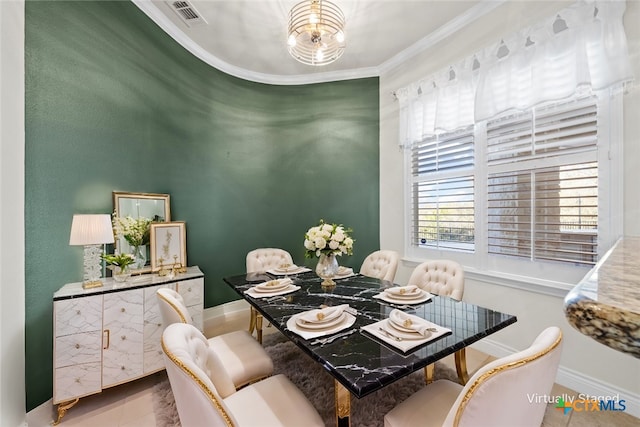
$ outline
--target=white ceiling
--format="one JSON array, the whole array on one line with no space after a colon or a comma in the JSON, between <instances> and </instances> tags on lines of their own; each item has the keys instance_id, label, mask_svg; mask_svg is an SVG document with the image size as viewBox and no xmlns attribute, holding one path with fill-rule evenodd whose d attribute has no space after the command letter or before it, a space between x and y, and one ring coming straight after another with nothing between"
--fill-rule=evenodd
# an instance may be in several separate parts
<instances>
[{"instance_id":1,"label":"white ceiling","mask_svg":"<svg viewBox=\"0 0 640 427\"><path fill-rule=\"evenodd\" d=\"M345 12L347 47L342 57L332 64L316 67L299 63L289 55L286 45L286 28L289 9L300 0L187 0L205 20L206 24L187 25L172 9L169 2L154 0L134 0L132 1L162 28L192 53L211 65L233 75L254 81L278 84L296 84L374 76L422 50L460 27L492 10L504 1L489 0L332 0Z\"/></svg>"}]
</instances>

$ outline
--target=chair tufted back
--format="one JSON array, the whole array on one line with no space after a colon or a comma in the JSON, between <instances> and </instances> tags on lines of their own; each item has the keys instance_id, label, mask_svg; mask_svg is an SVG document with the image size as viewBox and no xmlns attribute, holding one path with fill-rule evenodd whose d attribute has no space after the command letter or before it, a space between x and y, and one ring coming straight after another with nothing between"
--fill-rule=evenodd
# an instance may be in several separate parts
<instances>
[{"instance_id":1,"label":"chair tufted back","mask_svg":"<svg viewBox=\"0 0 640 427\"><path fill-rule=\"evenodd\" d=\"M277 248L259 248L248 252L246 259L246 273L262 272L279 266L283 264L293 264L293 260L291 256L287 251Z\"/></svg>"},{"instance_id":2,"label":"chair tufted back","mask_svg":"<svg viewBox=\"0 0 640 427\"><path fill-rule=\"evenodd\" d=\"M361 266L360 274L370 277L376 278L393 282L397 270L399 259L399 255L397 252L389 250L379 250L374 252L373 252L366 257Z\"/></svg>"},{"instance_id":3,"label":"chair tufted back","mask_svg":"<svg viewBox=\"0 0 640 427\"><path fill-rule=\"evenodd\" d=\"M417 286L430 293L443 296L447 296L459 301L462 300L464 292L464 271L459 263L449 260L432 260L424 262L416 267L410 277L408 284Z\"/></svg>"},{"instance_id":4,"label":"chair tufted back","mask_svg":"<svg viewBox=\"0 0 640 427\"><path fill-rule=\"evenodd\" d=\"M173 323L185 323L194 324L181 295L177 292L169 288L162 288L157 290L156 294L162 318L164 328Z\"/></svg>"},{"instance_id":5,"label":"chair tufted back","mask_svg":"<svg viewBox=\"0 0 640 427\"><path fill-rule=\"evenodd\" d=\"M237 424L231 413L225 404L223 399L235 392L235 387L226 372L215 352L210 346L207 340L195 326L183 323L175 323L168 326L164 331L162 337L162 346L164 354L166 370L168 375L182 427L201 426L205 419L207 425L220 426L225 426Z\"/></svg>"},{"instance_id":6,"label":"chair tufted back","mask_svg":"<svg viewBox=\"0 0 640 427\"><path fill-rule=\"evenodd\" d=\"M531 402L528 396L548 396L553 386L560 360L562 345L562 331L557 327L549 327L541 332L530 347L522 351L487 364L476 372L463 388L448 414L443 426L457 425L461 427L482 425L501 426L540 426L547 406L544 402Z\"/></svg>"}]
</instances>

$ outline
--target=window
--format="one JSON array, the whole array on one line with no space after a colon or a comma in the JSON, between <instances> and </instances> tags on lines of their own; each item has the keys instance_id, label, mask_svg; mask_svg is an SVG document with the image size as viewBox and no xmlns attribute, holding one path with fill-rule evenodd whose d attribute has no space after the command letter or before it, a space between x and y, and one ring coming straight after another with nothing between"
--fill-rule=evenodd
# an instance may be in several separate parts
<instances>
[{"instance_id":1,"label":"window","mask_svg":"<svg viewBox=\"0 0 640 427\"><path fill-rule=\"evenodd\" d=\"M411 230L411 240L416 246L466 250L474 251L474 178L473 174L474 158L474 142L473 127L460 132L439 135L426 139L422 144L416 144L411 152L411 196L413 216Z\"/></svg>"},{"instance_id":2,"label":"window","mask_svg":"<svg viewBox=\"0 0 640 427\"><path fill-rule=\"evenodd\" d=\"M598 100L592 93L535 107L523 112L507 114L479 123L462 131L445 133L425 139L407 151L408 193L407 200L410 250L414 255L422 249L452 250L475 253L479 251L487 257L507 257L536 262L552 262L583 266L594 265L598 258L599 179L600 171L598 148L601 116L598 112Z\"/></svg>"},{"instance_id":3,"label":"window","mask_svg":"<svg viewBox=\"0 0 640 427\"><path fill-rule=\"evenodd\" d=\"M597 106L595 96L555 103L518 114L503 117L487 122L487 207L488 253L528 258L532 260L549 260L585 264L595 264L597 256L598 185L597 142Z\"/></svg>"}]
</instances>

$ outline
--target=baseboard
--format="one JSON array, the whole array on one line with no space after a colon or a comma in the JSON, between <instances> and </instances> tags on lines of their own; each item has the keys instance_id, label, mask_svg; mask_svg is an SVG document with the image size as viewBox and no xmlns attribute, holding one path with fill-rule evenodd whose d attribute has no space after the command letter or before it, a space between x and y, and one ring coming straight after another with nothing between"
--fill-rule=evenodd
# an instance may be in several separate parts
<instances>
[{"instance_id":1,"label":"baseboard","mask_svg":"<svg viewBox=\"0 0 640 427\"><path fill-rule=\"evenodd\" d=\"M224 317L231 314L238 314L246 310L249 310L249 304L244 300L236 300L226 303L222 304L212 307L204 309L203 318L204 322L209 321L218 317Z\"/></svg>"},{"instance_id":2,"label":"baseboard","mask_svg":"<svg viewBox=\"0 0 640 427\"><path fill-rule=\"evenodd\" d=\"M24 426L33 427L49 427L54 420L54 408L52 399L49 400L36 407L27 413L25 419ZM41 424L46 420L47 424Z\"/></svg>"},{"instance_id":3,"label":"baseboard","mask_svg":"<svg viewBox=\"0 0 640 427\"><path fill-rule=\"evenodd\" d=\"M625 413L640 419L640 395L600 380L595 379L589 376L561 365L558 370L556 379L556 383L575 391L592 396L612 396L619 395L621 400L625 400L626 409ZM473 348L498 358L506 356L515 353L517 350L490 339L486 338L473 344Z\"/></svg>"}]
</instances>

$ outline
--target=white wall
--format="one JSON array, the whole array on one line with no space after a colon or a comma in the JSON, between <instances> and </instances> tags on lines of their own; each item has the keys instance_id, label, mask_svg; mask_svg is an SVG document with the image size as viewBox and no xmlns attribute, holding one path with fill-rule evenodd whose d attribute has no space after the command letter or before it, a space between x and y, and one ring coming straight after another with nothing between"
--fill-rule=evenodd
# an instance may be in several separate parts
<instances>
[{"instance_id":1,"label":"white wall","mask_svg":"<svg viewBox=\"0 0 640 427\"><path fill-rule=\"evenodd\" d=\"M24 149L25 145L24 126L24 0L2 0L0 6L0 207L0 426L12 426L25 425L24 345L25 314L24 243Z\"/></svg>"},{"instance_id":2,"label":"white wall","mask_svg":"<svg viewBox=\"0 0 640 427\"><path fill-rule=\"evenodd\" d=\"M468 278L466 282L465 301L513 314L519 318L517 323L478 343L477 348L498 356L527 347L542 329L551 324L562 328L565 339L561 365L557 381L577 391L593 395L597 391L610 393L620 392L622 398L635 405L632 414L640 418L640 362L631 356L611 349L579 333L568 324L563 313L563 293L543 294L501 285L495 282ZM519 2L508 2L392 70L381 74L380 85L381 124L380 185L381 248L395 250L403 254L404 243L403 192L403 154L398 148L398 106L392 95L393 91L429 75L481 49L513 31L530 25L566 6L567 2ZM624 225L626 234L640 235L640 192L636 189L640 174L640 122L637 115L640 110L640 93L637 82L624 97L625 119L625 150ZM640 2L627 2L625 25L636 79L640 77ZM398 271L397 283L405 284L417 260L404 260Z\"/></svg>"}]
</instances>

